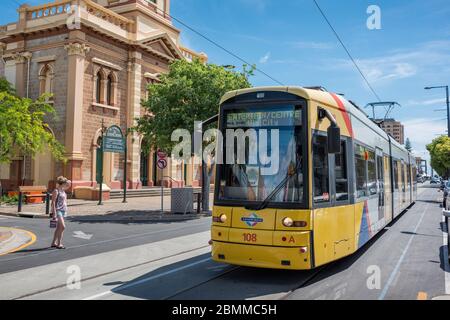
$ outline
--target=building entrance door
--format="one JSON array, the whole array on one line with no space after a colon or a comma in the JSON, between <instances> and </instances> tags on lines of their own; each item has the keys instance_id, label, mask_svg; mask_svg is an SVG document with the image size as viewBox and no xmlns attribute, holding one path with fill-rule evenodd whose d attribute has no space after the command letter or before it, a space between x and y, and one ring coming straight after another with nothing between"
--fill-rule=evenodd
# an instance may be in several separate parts
<instances>
[{"instance_id":1,"label":"building entrance door","mask_svg":"<svg viewBox=\"0 0 450 320\"><path fill-rule=\"evenodd\" d=\"M13 160L10 165L10 186L11 190L15 190L19 188L18 187L22 185L23 162L23 160Z\"/></svg>"},{"instance_id":2,"label":"building entrance door","mask_svg":"<svg viewBox=\"0 0 450 320\"><path fill-rule=\"evenodd\" d=\"M142 183L142 186L147 187L149 184L149 156L143 152L141 153L140 164L140 179Z\"/></svg>"}]
</instances>

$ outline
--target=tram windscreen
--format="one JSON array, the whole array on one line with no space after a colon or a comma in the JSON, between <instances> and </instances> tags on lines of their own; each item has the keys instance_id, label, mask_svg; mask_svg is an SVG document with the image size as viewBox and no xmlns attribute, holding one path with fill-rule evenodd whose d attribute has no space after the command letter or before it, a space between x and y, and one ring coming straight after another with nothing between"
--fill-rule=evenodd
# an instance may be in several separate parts
<instances>
[{"instance_id":1,"label":"tram windscreen","mask_svg":"<svg viewBox=\"0 0 450 320\"><path fill-rule=\"evenodd\" d=\"M299 203L304 201L303 154L302 123L303 119L301 107L290 105L275 105L254 107L234 108L225 110L222 119L223 151L223 165L218 166L218 191L217 200L224 202L234 202L253 203L268 200L272 203ZM270 199L266 198L270 195Z\"/></svg>"}]
</instances>

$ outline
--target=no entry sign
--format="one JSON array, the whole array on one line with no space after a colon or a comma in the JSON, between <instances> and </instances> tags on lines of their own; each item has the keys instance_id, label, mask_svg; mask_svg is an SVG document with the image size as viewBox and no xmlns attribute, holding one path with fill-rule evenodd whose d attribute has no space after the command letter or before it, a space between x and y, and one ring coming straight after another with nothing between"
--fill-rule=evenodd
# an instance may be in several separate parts
<instances>
[{"instance_id":1,"label":"no entry sign","mask_svg":"<svg viewBox=\"0 0 450 320\"><path fill-rule=\"evenodd\" d=\"M167 158L167 154L166 153L161 151L162 150L158 150L157 155L157 164L158 168L162 170L166 168L168 164Z\"/></svg>"}]
</instances>

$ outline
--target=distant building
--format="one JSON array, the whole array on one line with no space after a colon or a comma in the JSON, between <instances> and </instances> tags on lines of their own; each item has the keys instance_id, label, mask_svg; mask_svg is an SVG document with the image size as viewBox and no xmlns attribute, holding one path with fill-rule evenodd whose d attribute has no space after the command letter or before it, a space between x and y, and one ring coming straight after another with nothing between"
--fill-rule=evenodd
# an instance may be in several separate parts
<instances>
[{"instance_id":1,"label":"distant building","mask_svg":"<svg viewBox=\"0 0 450 320\"><path fill-rule=\"evenodd\" d=\"M404 133L404 127L401 123L401 122L395 120L395 119L390 118L388 119L376 119L375 122L380 123L380 127L387 133L392 136L395 140L401 144L405 144Z\"/></svg>"},{"instance_id":2,"label":"distant building","mask_svg":"<svg viewBox=\"0 0 450 320\"><path fill-rule=\"evenodd\" d=\"M416 163L417 169L418 167L418 172L419 174L423 174L423 167L422 163L423 159L420 157L415 157Z\"/></svg>"}]
</instances>

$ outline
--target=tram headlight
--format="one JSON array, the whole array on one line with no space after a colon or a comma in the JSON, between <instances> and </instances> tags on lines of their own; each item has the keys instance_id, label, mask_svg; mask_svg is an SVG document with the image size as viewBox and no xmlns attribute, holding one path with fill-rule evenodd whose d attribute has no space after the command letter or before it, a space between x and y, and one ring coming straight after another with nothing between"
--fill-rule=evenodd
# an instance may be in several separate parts
<instances>
[{"instance_id":1,"label":"tram headlight","mask_svg":"<svg viewBox=\"0 0 450 320\"><path fill-rule=\"evenodd\" d=\"M293 219L287 217L282 220L282 224L286 227L290 227L303 228L307 226L307 222L305 221L293 221Z\"/></svg>"},{"instance_id":2,"label":"tram headlight","mask_svg":"<svg viewBox=\"0 0 450 320\"><path fill-rule=\"evenodd\" d=\"M213 217L213 222L222 223L226 223L227 219L227 216L224 214L219 215L221 216L217 216Z\"/></svg>"},{"instance_id":3,"label":"tram headlight","mask_svg":"<svg viewBox=\"0 0 450 320\"><path fill-rule=\"evenodd\" d=\"M294 222L291 218L287 217L285 218L284 218L282 222L285 227L292 227L294 223Z\"/></svg>"}]
</instances>

